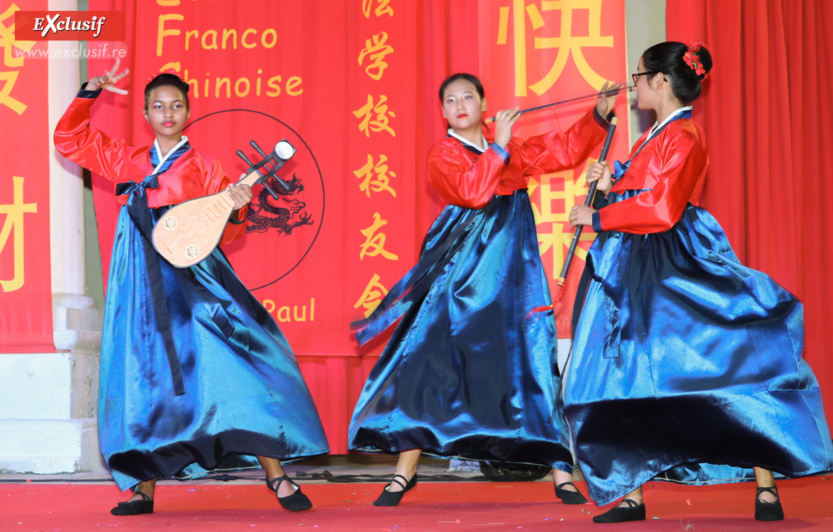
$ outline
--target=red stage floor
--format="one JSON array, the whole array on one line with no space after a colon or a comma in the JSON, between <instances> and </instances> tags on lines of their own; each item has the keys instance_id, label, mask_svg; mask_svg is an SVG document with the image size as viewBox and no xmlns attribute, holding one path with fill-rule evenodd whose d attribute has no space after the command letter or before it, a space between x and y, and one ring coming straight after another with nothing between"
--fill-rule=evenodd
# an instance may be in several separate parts
<instances>
[{"instance_id":1,"label":"red stage floor","mask_svg":"<svg viewBox=\"0 0 833 532\"><path fill-rule=\"evenodd\" d=\"M833 480L828 476L779 482L779 486L787 520L776 523L760 523L753 520L754 484L742 484L696 487L654 482L646 486L648 521L614 525L592 524L591 517L602 511L594 505L566 506L555 500L551 482L502 483L484 482L423 482L407 495L398 508L376 508L371 504L384 484L305 483L301 485L316 506L307 512L293 513L282 510L265 486L248 484L164 484L157 488L156 514L115 518L108 511L122 496L112 484L78 484L7 483L0 486L0 531L175 530L200 530L209 531L275 529L287 530L406 531L608 530L625 531L833 530Z\"/></svg>"}]
</instances>

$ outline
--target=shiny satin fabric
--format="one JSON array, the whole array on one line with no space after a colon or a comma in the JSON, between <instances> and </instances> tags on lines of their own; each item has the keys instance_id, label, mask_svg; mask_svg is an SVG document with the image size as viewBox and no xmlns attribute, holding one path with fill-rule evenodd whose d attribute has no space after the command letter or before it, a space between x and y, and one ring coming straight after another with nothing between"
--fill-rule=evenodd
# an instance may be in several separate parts
<instances>
[{"instance_id":1,"label":"shiny satin fabric","mask_svg":"<svg viewBox=\"0 0 833 532\"><path fill-rule=\"evenodd\" d=\"M176 269L155 254L163 279L170 320L186 393L176 396L164 342L156 322L146 267L139 258L144 256L143 246L150 246L122 207L114 244L105 312L99 392L99 439L103 456L121 490L153 478L193 478L210 472L259 467L255 454L290 461L329 452L321 422L290 347L272 318L240 281L219 249L204 261L188 269ZM165 209L150 210L155 224Z\"/></svg>"},{"instance_id":2,"label":"shiny satin fabric","mask_svg":"<svg viewBox=\"0 0 833 532\"><path fill-rule=\"evenodd\" d=\"M526 320L528 311L551 302L539 255L535 225L527 192L523 190L507 196L497 196L481 210L447 206L429 229L421 258L430 257L434 248L449 247L428 289L407 309L367 381L354 412L349 431L349 449L365 452L395 453L418 448L431 456L541 464L569 471L573 468L558 396L554 318L549 314ZM467 230L450 245L446 241L462 224Z\"/></svg>"},{"instance_id":3,"label":"shiny satin fabric","mask_svg":"<svg viewBox=\"0 0 833 532\"><path fill-rule=\"evenodd\" d=\"M113 139L90 125L90 110L101 91L86 91L82 90L62 116L57 125L54 134L55 147L65 157L79 165L115 183L142 182L145 177L154 173L154 165L151 160L152 146L137 147L127 146L123 139ZM217 193L227 188L233 181L224 173L219 161L192 148L184 152L168 170L159 176L158 187L146 189L148 207L153 208L175 205L185 201ZM228 224L219 245L227 244L245 234L245 224ZM237 221L245 221L248 210L246 206L237 211ZM127 203L128 195L116 196L116 201L123 205Z\"/></svg>"},{"instance_id":4,"label":"shiny satin fabric","mask_svg":"<svg viewBox=\"0 0 833 532\"><path fill-rule=\"evenodd\" d=\"M833 446L823 409L819 385L803 357L803 304L765 274L741 265L720 226L708 212L690 204L670 231L641 235L613 231L602 234L591 247L587 263L593 274L577 329L566 378L565 411L580 466L587 479L590 496L600 505L609 503L670 468L678 467L671 477L709 482L742 478L744 473L717 466L698 469L698 464L724 464L745 468L760 466L791 477L833 470ZM638 196L644 191L610 194L613 203Z\"/></svg>"}]
</instances>

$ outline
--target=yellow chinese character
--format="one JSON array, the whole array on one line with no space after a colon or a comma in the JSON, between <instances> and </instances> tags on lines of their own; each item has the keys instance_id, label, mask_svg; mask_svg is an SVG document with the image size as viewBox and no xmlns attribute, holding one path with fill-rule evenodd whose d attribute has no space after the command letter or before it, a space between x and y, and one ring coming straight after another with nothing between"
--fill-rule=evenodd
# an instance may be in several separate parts
<instances>
[{"instance_id":1,"label":"yellow chinese character","mask_svg":"<svg viewBox=\"0 0 833 532\"><path fill-rule=\"evenodd\" d=\"M600 47L613 47L613 36L601 36L601 0L553 0L541 2L543 11L560 11L560 37L534 37L534 49L545 49L556 48L558 51L552 68L541 80L529 86L538 96L548 91L555 83L563 71L568 59L572 55L577 68L584 79L593 87L601 87L606 80L594 71L583 55L583 48ZM524 12L528 15L534 31L546 26L543 18L535 3L525 6L525 0L513 0L512 30L515 61L515 96L527 96L526 39L526 22ZM588 36L572 36L573 11L587 10ZM507 44L510 7L500 7L498 37L497 44Z\"/></svg>"},{"instance_id":2,"label":"yellow chinese character","mask_svg":"<svg viewBox=\"0 0 833 532\"><path fill-rule=\"evenodd\" d=\"M0 72L0 82L4 82L0 91L0 105L6 105L18 114L20 115L26 110L27 106L10 95L12 89L17 79L19 72L15 71L9 71L5 72Z\"/></svg>"},{"instance_id":3,"label":"yellow chinese character","mask_svg":"<svg viewBox=\"0 0 833 532\"><path fill-rule=\"evenodd\" d=\"M394 137L396 136L395 131L388 126L389 122L388 114L391 118L396 116L394 112L388 111L388 107L385 103L387 100L387 96L381 95L378 103L374 105L372 96L368 94L368 99L366 105L352 113L358 118L363 117L358 129L363 132L368 138L370 135L370 131L377 132L386 131ZM376 115L375 120L370 119L374 111Z\"/></svg>"},{"instance_id":4,"label":"yellow chinese character","mask_svg":"<svg viewBox=\"0 0 833 532\"><path fill-rule=\"evenodd\" d=\"M573 231L568 222L568 212L577 204L576 199L587 194L583 171L578 179L574 179L573 171L565 171L539 176L540 182L533 177L530 181L528 191L530 195L540 187L539 195L540 211L536 203L532 205L537 229L539 245L539 254L543 257L551 248L553 279L557 278L561 271L566 253L572 243ZM585 227L579 240L581 242L591 242L596 238L590 227ZM582 260L586 259L587 251L580 246L576 247L576 256Z\"/></svg>"},{"instance_id":5,"label":"yellow chinese character","mask_svg":"<svg viewBox=\"0 0 833 532\"><path fill-rule=\"evenodd\" d=\"M363 179L359 186L360 190L364 192L369 198L371 190L375 192L387 191L395 198L397 193L389 186L389 177L397 177L393 171L389 171L386 163L388 159L385 155L380 155L378 163L374 164L373 158L369 153L367 156L367 163L361 168L353 172L357 178Z\"/></svg>"},{"instance_id":6,"label":"yellow chinese character","mask_svg":"<svg viewBox=\"0 0 833 532\"><path fill-rule=\"evenodd\" d=\"M14 47L24 50L31 50L35 43L32 41L21 41L15 42L14 27L14 23L7 26L4 22L10 19L14 19L15 12L21 9L13 3L3 14L0 14L0 48L4 48L4 65L8 67L23 67L24 57L15 57L13 51Z\"/></svg>"},{"instance_id":7,"label":"yellow chinese character","mask_svg":"<svg viewBox=\"0 0 833 532\"><path fill-rule=\"evenodd\" d=\"M7 214L0 233L0 254L2 254L13 228L14 247L12 251L14 255L13 264L13 278L9 280L0 280L0 288L5 292L10 292L20 289L24 284L24 237L23 214L37 212L37 203L23 204L23 177L13 176L13 203L9 205L0 205L0 214Z\"/></svg>"},{"instance_id":8,"label":"yellow chinese character","mask_svg":"<svg viewBox=\"0 0 833 532\"><path fill-rule=\"evenodd\" d=\"M380 276L375 273L367 285L359 299L355 304L354 308L364 307L365 311L365 317L368 317L379 304L388 292L388 291L380 282Z\"/></svg>"},{"instance_id":9,"label":"yellow chinese character","mask_svg":"<svg viewBox=\"0 0 833 532\"><path fill-rule=\"evenodd\" d=\"M362 10L365 17L369 19L372 9L374 1L378 4L373 14L377 17L379 17L386 13L393 18L394 13L391 7L389 6L390 0L362 0Z\"/></svg>"},{"instance_id":10,"label":"yellow chinese character","mask_svg":"<svg viewBox=\"0 0 833 532\"><path fill-rule=\"evenodd\" d=\"M373 214L374 220L373 224L369 227L361 230L361 233L366 237L366 241L361 245L360 260L363 260L365 254L372 257L380 255L389 260L398 260L398 256L385 250L384 246L386 239L386 235L380 232L376 234L376 231L385 225L387 225L387 221L382 220L378 212Z\"/></svg>"},{"instance_id":11,"label":"yellow chinese character","mask_svg":"<svg viewBox=\"0 0 833 532\"><path fill-rule=\"evenodd\" d=\"M395 50L386 43L388 37L387 33L383 31L375 35L365 41L365 47L361 52L358 58L358 64L361 66L365 57L369 54L372 63L365 68L365 72L373 79L378 81L382 77L384 70L389 65L383 60L387 54L391 53Z\"/></svg>"}]
</instances>

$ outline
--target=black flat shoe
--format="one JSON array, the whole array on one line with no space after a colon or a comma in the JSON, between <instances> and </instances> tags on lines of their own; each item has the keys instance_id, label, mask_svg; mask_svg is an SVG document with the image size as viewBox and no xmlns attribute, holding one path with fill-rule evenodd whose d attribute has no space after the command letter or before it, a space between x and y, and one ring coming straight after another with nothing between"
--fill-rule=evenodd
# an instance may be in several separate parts
<instances>
[{"instance_id":1,"label":"black flat shoe","mask_svg":"<svg viewBox=\"0 0 833 532\"><path fill-rule=\"evenodd\" d=\"M142 492L137 490L135 494L140 495L143 500L138 500L123 502L119 502L117 506L111 509L111 515L123 516L147 514L153 513L154 507L154 501L149 496Z\"/></svg>"},{"instance_id":2,"label":"black flat shoe","mask_svg":"<svg viewBox=\"0 0 833 532\"><path fill-rule=\"evenodd\" d=\"M373 504L375 506L397 506L406 492L412 489L417 483L417 477L416 473L409 481L403 475L395 474L391 482L383 491ZM390 492L388 488L395 482L404 488L403 490L398 492Z\"/></svg>"},{"instance_id":3,"label":"black flat shoe","mask_svg":"<svg viewBox=\"0 0 833 532\"><path fill-rule=\"evenodd\" d=\"M571 482L565 482L556 486L555 487L555 494L564 504L575 505L585 504L589 501L579 492L577 487ZM569 485L576 489L576 491L562 489L562 487L568 485Z\"/></svg>"},{"instance_id":4,"label":"black flat shoe","mask_svg":"<svg viewBox=\"0 0 833 532\"><path fill-rule=\"evenodd\" d=\"M303 494L298 484L291 480L288 475L284 476L266 480L268 487L277 494L282 482L287 481L291 483L296 489L291 495L284 497L277 496L278 501L284 509L291 511L303 511L311 508L312 504L309 498Z\"/></svg>"},{"instance_id":5,"label":"black flat shoe","mask_svg":"<svg viewBox=\"0 0 833 532\"><path fill-rule=\"evenodd\" d=\"M644 503L638 504L631 499L626 498L621 501L629 505L624 507L620 506L616 506L607 512L593 517L594 523L614 523L643 520L646 520L646 509Z\"/></svg>"},{"instance_id":6,"label":"black flat shoe","mask_svg":"<svg viewBox=\"0 0 833 532\"><path fill-rule=\"evenodd\" d=\"M784 519L784 514L775 485L770 487L757 487L755 506L755 519L759 521L776 521ZM764 492L769 492L777 498L774 502L769 502L761 500L758 496Z\"/></svg>"}]
</instances>

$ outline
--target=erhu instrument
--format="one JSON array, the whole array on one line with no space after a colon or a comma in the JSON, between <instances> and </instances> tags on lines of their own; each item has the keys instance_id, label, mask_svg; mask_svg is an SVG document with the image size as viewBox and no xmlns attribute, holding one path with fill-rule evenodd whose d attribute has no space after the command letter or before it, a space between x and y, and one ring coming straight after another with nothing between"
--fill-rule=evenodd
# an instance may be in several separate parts
<instances>
[{"instance_id":1,"label":"erhu instrument","mask_svg":"<svg viewBox=\"0 0 833 532\"><path fill-rule=\"evenodd\" d=\"M234 208L234 203L226 190L215 194L187 201L171 208L159 219L154 228L152 236L153 245L159 254L174 266L181 268L190 267L204 260L218 245ZM278 200L278 194L264 182L273 176L284 190L289 191L291 186L275 174L297 151L286 139L277 143L272 153L267 156L253 140L249 143L263 159L254 165L240 149L236 152L249 166L245 176L237 183L249 186L263 184L274 198Z\"/></svg>"},{"instance_id":2,"label":"erhu instrument","mask_svg":"<svg viewBox=\"0 0 833 532\"><path fill-rule=\"evenodd\" d=\"M584 226L579 224L575 230L571 244L568 253L565 258L563 268L559 277L555 281L561 288L559 293L551 305L536 308L529 312L527 319L538 312L540 312L553 309L555 305L562 300L566 292L566 277ZM607 157L615 129L618 121L618 117L612 117L609 127L598 162L603 162ZM584 205L591 206L594 198L598 183L598 180L591 184Z\"/></svg>"}]
</instances>

